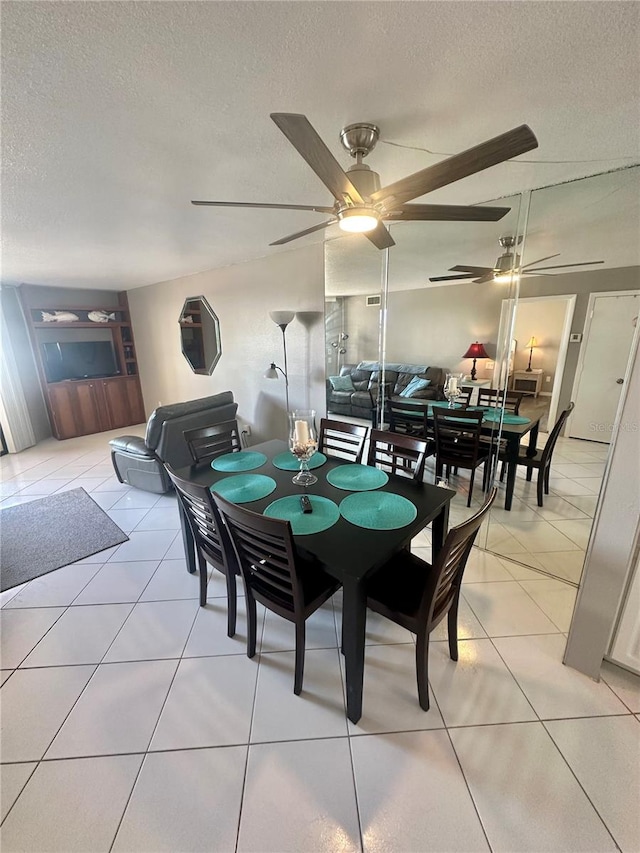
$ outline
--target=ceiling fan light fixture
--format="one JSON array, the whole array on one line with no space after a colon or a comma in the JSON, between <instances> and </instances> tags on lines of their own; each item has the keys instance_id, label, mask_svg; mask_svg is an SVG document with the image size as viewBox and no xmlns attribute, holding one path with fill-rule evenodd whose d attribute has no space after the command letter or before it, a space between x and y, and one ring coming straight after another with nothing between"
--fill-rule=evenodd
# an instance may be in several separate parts
<instances>
[{"instance_id":1,"label":"ceiling fan light fixture","mask_svg":"<svg viewBox=\"0 0 640 853\"><path fill-rule=\"evenodd\" d=\"M350 207L338 213L339 223L341 230L352 233L366 233L375 229L380 221L376 212L368 208L362 207Z\"/></svg>"},{"instance_id":2,"label":"ceiling fan light fixture","mask_svg":"<svg viewBox=\"0 0 640 853\"><path fill-rule=\"evenodd\" d=\"M505 272L501 271L494 271L493 281L497 284L509 284L513 281L514 283L519 281L520 277L520 272L516 269Z\"/></svg>"}]
</instances>

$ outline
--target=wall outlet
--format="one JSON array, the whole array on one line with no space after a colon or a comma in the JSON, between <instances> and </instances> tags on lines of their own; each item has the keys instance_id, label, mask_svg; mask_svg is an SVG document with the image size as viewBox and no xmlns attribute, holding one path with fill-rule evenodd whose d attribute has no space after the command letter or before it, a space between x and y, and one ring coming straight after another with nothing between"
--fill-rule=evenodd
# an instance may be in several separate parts
<instances>
[{"instance_id":1,"label":"wall outlet","mask_svg":"<svg viewBox=\"0 0 640 853\"><path fill-rule=\"evenodd\" d=\"M245 424L242 429L242 433L248 436L252 435L251 434L251 428L250 424Z\"/></svg>"},{"instance_id":2,"label":"wall outlet","mask_svg":"<svg viewBox=\"0 0 640 853\"><path fill-rule=\"evenodd\" d=\"M545 383L549 383L551 382L551 378L550 376L546 376L545 379Z\"/></svg>"}]
</instances>

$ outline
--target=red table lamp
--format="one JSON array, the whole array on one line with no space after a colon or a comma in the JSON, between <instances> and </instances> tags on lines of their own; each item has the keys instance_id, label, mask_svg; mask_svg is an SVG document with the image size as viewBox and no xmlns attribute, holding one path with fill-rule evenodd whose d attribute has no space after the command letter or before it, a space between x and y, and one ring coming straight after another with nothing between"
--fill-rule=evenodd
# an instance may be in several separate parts
<instances>
[{"instance_id":1,"label":"red table lamp","mask_svg":"<svg viewBox=\"0 0 640 853\"><path fill-rule=\"evenodd\" d=\"M473 358L473 364L471 372L471 381L475 381L476 375L476 359L488 359L489 356L486 352L483 344L476 341L470 345L463 358Z\"/></svg>"}]
</instances>

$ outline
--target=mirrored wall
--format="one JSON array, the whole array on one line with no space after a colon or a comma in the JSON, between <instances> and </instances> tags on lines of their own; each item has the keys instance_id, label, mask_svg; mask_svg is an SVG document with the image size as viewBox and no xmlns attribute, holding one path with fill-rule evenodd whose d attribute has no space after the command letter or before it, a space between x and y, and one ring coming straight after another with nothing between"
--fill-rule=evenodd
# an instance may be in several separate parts
<instances>
[{"instance_id":1,"label":"mirrored wall","mask_svg":"<svg viewBox=\"0 0 640 853\"><path fill-rule=\"evenodd\" d=\"M439 384L447 374L457 376L464 387L471 388L470 405L486 404L489 391L499 388L504 416L500 424L485 423L485 439L498 448L493 458L499 492L489 520L477 544L487 550L486 569L497 581L508 564L507 578L540 578L540 573L578 585L609 448L611 430L638 315L640 256L640 166L486 203L508 207L510 212L498 222L431 222L394 224L391 229L396 245L385 255L360 236L332 239L325 243L326 293L326 377L349 373L358 394L326 387L330 417L354 418L384 426L388 401L402 389L393 383L402 365ZM447 483L457 493L451 508L451 523L458 523L478 508L482 501L482 468L478 469L470 501L470 471L450 472ZM561 427L551 455L548 442L554 426L573 400L575 407ZM371 367L386 369L382 384L371 383ZM505 256L520 274L501 276L496 271L505 268ZM541 457L546 446L540 499L537 486ZM435 480L435 459L430 458L425 479ZM467 272L452 267L478 268Z\"/></svg>"}]
</instances>

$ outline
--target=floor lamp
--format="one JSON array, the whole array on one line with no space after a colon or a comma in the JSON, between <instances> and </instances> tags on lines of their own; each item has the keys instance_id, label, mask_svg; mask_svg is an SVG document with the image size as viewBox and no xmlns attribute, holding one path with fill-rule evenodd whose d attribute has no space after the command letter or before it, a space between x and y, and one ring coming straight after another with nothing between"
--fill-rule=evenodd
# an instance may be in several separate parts
<instances>
[{"instance_id":1,"label":"floor lamp","mask_svg":"<svg viewBox=\"0 0 640 853\"><path fill-rule=\"evenodd\" d=\"M271 319L278 325L282 332L283 339L284 369L278 367L275 363L271 363L270 367L264 374L266 378L273 379L277 379L278 375L277 370L281 372L285 380L285 394L287 415L290 411L289 402L289 393L288 370L287 358L286 335L286 331L287 327L295 317L295 312L289 311L272 311L270 314Z\"/></svg>"}]
</instances>

